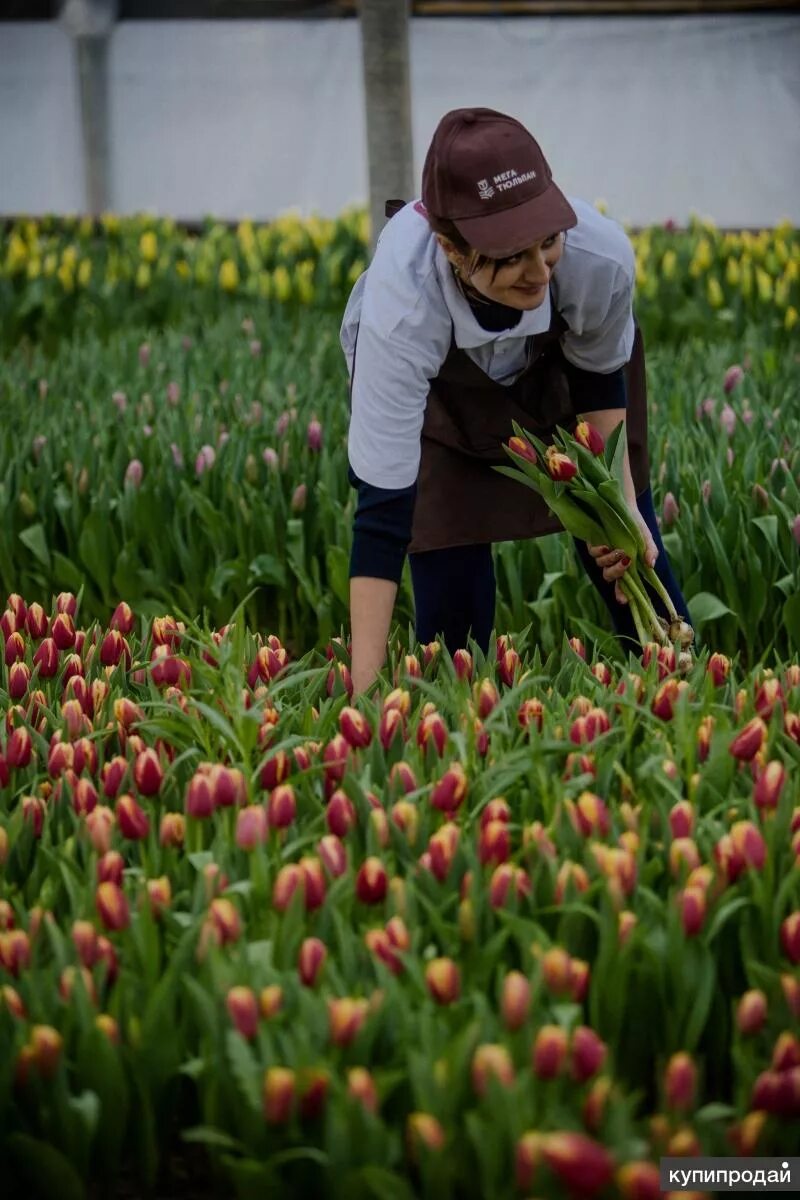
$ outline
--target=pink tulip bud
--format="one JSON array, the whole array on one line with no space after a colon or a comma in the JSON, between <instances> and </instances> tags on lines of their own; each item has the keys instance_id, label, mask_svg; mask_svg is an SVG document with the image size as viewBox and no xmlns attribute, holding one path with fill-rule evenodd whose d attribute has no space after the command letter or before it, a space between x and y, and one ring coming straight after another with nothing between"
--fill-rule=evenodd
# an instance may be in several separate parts
<instances>
[{"instance_id":1,"label":"pink tulip bud","mask_svg":"<svg viewBox=\"0 0 800 1200\"><path fill-rule=\"evenodd\" d=\"M570 1049L570 1069L572 1078L579 1083L583 1083L594 1075L601 1069L607 1058L607 1047L594 1030L586 1026L579 1026L573 1031Z\"/></svg>"},{"instance_id":2,"label":"pink tulip bud","mask_svg":"<svg viewBox=\"0 0 800 1200\"><path fill-rule=\"evenodd\" d=\"M770 1070L762 1072L755 1081L750 1102L751 1109L761 1111L780 1117L800 1117L800 1066L790 1070L781 1072Z\"/></svg>"},{"instance_id":3,"label":"pink tulip bud","mask_svg":"<svg viewBox=\"0 0 800 1200\"><path fill-rule=\"evenodd\" d=\"M726 370L724 378L723 387L726 394L730 394L744 378L744 371L741 365L735 363Z\"/></svg>"},{"instance_id":4,"label":"pink tulip bud","mask_svg":"<svg viewBox=\"0 0 800 1200\"><path fill-rule=\"evenodd\" d=\"M735 737L728 750L733 756L741 761L751 761L762 747L767 735L767 727L763 719L759 717L755 717L745 725Z\"/></svg>"},{"instance_id":5,"label":"pink tulip bud","mask_svg":"<svg viewBox=\"0 0 800 1200\"><path fill-rule=\"evenodd\" d=\"M293 492L290 503L291 511L296 514L304 511L307 505L308 489L307 484L304 482L297 485Z\"/></svg>"},{"instance_id":6,"label":"pink tulip bud","mask_svg":"<svg viewBox=\"0 0 800 1200\"><path fill-rule=\"evenodd\" d=\"M301 945L298 960L298 973L302 984L307 987L314 987L319 979L327 957L327 949L325 945L318 937L306 937Z\"/></svg>"},{"instance_id":7,"label":"pink tulip bud","mask_svg":"<svg viewBox=\"0 0 800 1200\"><path fill-rule=\"evenodd\" d=\"M143 477L144 469L141 460L134 459L129 462L125 472L124 481L126 485L130 484L133 488L138 488L141 484Z\"/></svg>"},{"instance_id":8,"label":"pink tulip bud","mask_svg":"<svg viewBox=\"0 0 800 1200\"><path fill-rule=\"evenodd\" d=\"M268 826L267 813L263 805L250 805L238 811L235 837L237 846L246 851L252 851L266 842L268 834Z\"/></svg>"},{"instance_id":9,"label":"pink tulip bud","mask_svg":"<svg viewBox=\"0 0 800 1200\"><path fill-rule=\"evenodd\" d=\"M459 968L451 958L441 957L428 962L425 969L425 982L430 995L440 1005L444 1006L452 1004L459 999L461 985Z\"/></svg>"},{"instance_id":10,"label":"pink tulip bud","mask_svg":"<svg viewBox=\"0 0 800 1200\"><path fill-rule=\"evenodd\" d=\"M773 1049L771 1065L773 1070L781 1072L788 1071L800 1067L800 1040L792 1031L784 1031L778 1036Z\"/></svg>"},{"instance_id":11,"label":"pink tulip bud","mask_svg":"<svg viewBox=\"0 0 800 1200\"><path fill-rule=\"evenodd\" d=\"M533 697L522 702L518 711L517 717L518 723L522 728L529 728L532 726L541 731L543 725L544 707L541 701Z\"/></svg>"},{"instance_id":12,"label":"pink tulip bud","mask_svg":"<svg viewBox=\"0 0 800 1200\"><path fill-rule=\"evenodd\" d=\"M689 838L693 833L695 821L695 811L688 801L682 800L675 803L669 813L669 819L670 831L673 838Z\"/></svg>"},{"instance_id":13,"label":"pink tulip bud","mask_svg":"<svg viewBox=\"0 0 800 1200\"><path fill-rule=\"evenodd\" d=\"M109 849L101 853L96 869L97 883L112 882L121 887L125 865L123 857L118 851ZM113 816L107 808L98 808L91 815L95 817L101 814L108 814L113 821ZM87 825L90 823L87 818Z\"/></svg>"},{"instance_id":14,"label":"pink tulip bud","mask_svg":"<svg viewBox=\"0 0 800 1200\"><path fill-rule=\"evenodd\" d=\"M763 681L756 690L754 704L758 716L763 718L765 722L769 721L775 708L779 706L785 711L786 705L780 681L777 677L771 676Z\"/></svg>"},{"instance_id":15,"label":"pink tulip bud","mask_svg":"<svg viewBox=\"0 0 800 1200\"><path fill-rule=\"evenodd\" d=\"M6 762L9 768L18 768L23 769L30 765L33 755L33 744L30 734L26 728L20 727L12 730L6 745Z\"/></svg>"},{"instance_id":16,"label":"pink tulip bud","mask_svg":"<svg viewBox=\"0 0 800 1200\"><path fill-rule=\"evenodd\" d=\"M662 518L662 523L665 528L671 527L678 519L680 515L680 508L672 492L667 492L664 500Z\"/></svg>"},{"instance_id":17,"label":"pink tulip bud","mask_svg":"<svg viewBox=\"0 0 800 1200\"><path fill-rule=\"evenodd\" d=\"M310 450L314 452L319 452L322 448L323 441L322 426L318 420L312 418L307 427L307 444Z\"/></svg>"}]
</instances>

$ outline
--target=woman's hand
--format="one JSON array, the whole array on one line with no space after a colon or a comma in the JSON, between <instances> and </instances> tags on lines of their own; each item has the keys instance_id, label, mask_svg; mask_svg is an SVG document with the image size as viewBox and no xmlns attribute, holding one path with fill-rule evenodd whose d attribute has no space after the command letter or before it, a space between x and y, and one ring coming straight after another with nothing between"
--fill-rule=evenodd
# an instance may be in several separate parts
<instances>
[{"instance_id":1,"label":"woman's hand","mask_svg":"<svg viewBox=\"0 0 800 1200\"><path fill-rule=\"evenodd\" d=\"M619 603L627 604L628 600L617 581L621 579L631 561L622 551L612 549L607 546L592 546L587 543L587 548L599 567L602 568L603 578L608 582L615 582L615 597ZM632 514L642 533L645 545L644 560L648 566L654 566L659 553L650 530L637 507L630 506Z\"/></svg>"}]
</instances>

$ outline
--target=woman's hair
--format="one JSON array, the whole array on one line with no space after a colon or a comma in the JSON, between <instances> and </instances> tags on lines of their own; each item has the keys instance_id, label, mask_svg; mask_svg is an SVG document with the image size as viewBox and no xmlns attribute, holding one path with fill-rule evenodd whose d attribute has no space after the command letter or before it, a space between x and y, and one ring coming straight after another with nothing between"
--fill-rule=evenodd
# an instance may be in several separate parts
<instances>
[{"instance_id":1,"label":"woman's hair","mask_svg":"<svg viewBox=\"0 0 800 1200\"><path fill-rule=\"evenodd\" d=\"M428 211L427 218L432 231L445 237L452 242L458 251L468 257L467 278L485 266L493 265L492 283L497 272L507 260L506 258L493 259L489 256L478 253L468 244L452 221L448 219L436 216Z\"/></svg>"}]
</instances>

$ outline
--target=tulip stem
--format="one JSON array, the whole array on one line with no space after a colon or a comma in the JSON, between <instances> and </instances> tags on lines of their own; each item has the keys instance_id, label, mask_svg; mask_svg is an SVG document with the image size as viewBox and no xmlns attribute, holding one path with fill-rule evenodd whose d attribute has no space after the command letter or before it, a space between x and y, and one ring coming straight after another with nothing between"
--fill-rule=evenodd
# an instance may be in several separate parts
<instances>
[{"instance_id":1,"label":"tulip stem","mask_svg":"<svg viewBox=\"0 0 800 1200\"><path fill-rule=\"evenodd\" d=\"M630 580L624 578L621 584L623 590L628 597L628 601L631 614L636 630L640 642L643 647L648 639L647 638L641 615L639 601L634 588L626 585L630 585Z\"/></svg>"},{"instance_id":2,"label":"tulip stem","mask_svg":"<svg viewBox=\"0 0 800 1200\"><path fill-rule=\"evenodd\" d=\"M671 598L665 587L653 568L645 564L642 564L642 569L647 580L657 593L665 604L670 621L678 621L681 619L675 608Z\"/></svg>"},{"instance_id":3,"label":"tulip stem","mask_svg":"<svg viewBox=\"0 0 800 1200\"><path fill-rule=\"evenodd\" d=\"M649 641L655 640L663 645L665 641L665 635L653 606L635 569L631 572L626 572L625 579L628 584L630 592L637 600L640 618L644 618L645 630L645 635L642 641L642 647ZM649 627L651 638L647 637L646 632Z\"/></svg>"}]
</instances>

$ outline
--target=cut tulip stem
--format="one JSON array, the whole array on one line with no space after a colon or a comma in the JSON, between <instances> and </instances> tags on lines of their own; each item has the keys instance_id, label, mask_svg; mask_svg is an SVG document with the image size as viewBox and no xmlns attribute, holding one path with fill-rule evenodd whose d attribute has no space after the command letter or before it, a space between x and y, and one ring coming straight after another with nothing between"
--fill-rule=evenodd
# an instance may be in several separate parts
<instances>
[{"instance_id":1,"label":"cut tulip stem","mask_svg":"<svg viewBox=\"0 0 800 1200\"><path fill-rule=\"evenodd\" d=\"M681 617L677 612L669 594L665 587L653 568L643 563L642 570L646 579L658 594L666 606L670 621L680 621Z\"/></svg>"}]
</instances>

